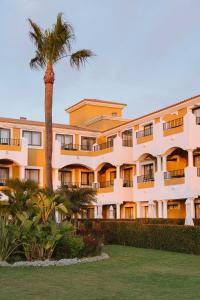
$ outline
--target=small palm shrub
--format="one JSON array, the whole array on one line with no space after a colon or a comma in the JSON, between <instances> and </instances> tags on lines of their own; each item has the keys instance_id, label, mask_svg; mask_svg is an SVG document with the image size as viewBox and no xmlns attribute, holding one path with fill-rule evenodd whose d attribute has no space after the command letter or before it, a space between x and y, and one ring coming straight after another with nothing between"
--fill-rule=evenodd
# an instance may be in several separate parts
<instances>
[{"instance_id":1,"label":"small palm shrub","mask_svg":"<svg viewBox=\"0 0 200 300\"><path fill-rule=\"evenodd\" d=\"M10 256L16 249L19 245L19 233L18 229L15 225L11 224L6 224L3 218L0 217L0 261L6 261Z\"/></svg>"}]
</instances>

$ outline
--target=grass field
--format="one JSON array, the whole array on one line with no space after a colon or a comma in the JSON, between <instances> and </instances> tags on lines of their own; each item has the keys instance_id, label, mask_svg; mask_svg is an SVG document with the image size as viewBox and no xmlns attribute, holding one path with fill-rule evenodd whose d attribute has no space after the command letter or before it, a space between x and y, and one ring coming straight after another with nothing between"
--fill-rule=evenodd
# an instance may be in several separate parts
<instances>
[{"instance_id":1,"label":"grass field","mask_svg":"<svg viewBox=\"0 0 200 300\"><path fill-rule=\"evenodd\" d=\"M18 269L0 268L0 300L15 299L26 300L33 299L37 300L44 299L69 300L83 299L88 300L92 299L99 300L110 299L108 300L139 299L151 300L170 299L180 300L187 299L200 299L200 256L196 256L155 250L141 249L119 246L106 246L104 250L112 257L108 260L82 265L77 265L65 267L33 268L22 268Z\"/></svg>"}]
</instances>

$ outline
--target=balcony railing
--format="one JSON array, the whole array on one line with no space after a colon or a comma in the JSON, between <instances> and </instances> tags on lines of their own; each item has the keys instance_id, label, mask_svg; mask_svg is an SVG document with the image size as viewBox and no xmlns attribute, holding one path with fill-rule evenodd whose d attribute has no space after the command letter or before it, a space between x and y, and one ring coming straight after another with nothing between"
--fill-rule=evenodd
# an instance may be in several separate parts
<instances>
[{"instance_id":1,"label":"balcony railing","mask_svg":"<svg viewBox=\"0 0 200 300\"><path fill-rule=\"evenodd\" d=\"M133 147L133 141L131 140L122 140L122 145L125 147Z\"/></svg>"},{"instance_id":2,"label":"balcony railing","mask_svg":"<svg viewBox=\"0 0 200 300\"><path fill-rule=\"evenodd\" d=\"M113 140L109 140L111 141L108 141L104 143L96 145L93 147L94 151L104 150L105 149L112 148L114 143Z\"/></svg>"},{"instance_id":3,"label":"balcony railing","mask_svg":"<svg viewBox=\"0 0 200 300\"><path fill-rule=\"evenodd\" d=\"M93 183L87 183L87 184L79 182L68 182L62 181L61 184L62 187L71 188L79 188L77 187L85 188L83 187L87 188L92 187Z\"/></svg>"},{"instance_id":4,"label":"balcony railing","mask_svg":"<svg viewBox=\"0 0 200 300\"><path fill-rule=\"evenodd\" d=\"M7 179L3 178L0 178L0 186L5 186L8 179L7 177Z\"/></svg>"},{"instance_id":5,"label":"balcony railing","mask_svg":"<svg viewBox=\"0 0 200 300\"><path fill-rule=\"evenodd\" d=\"M137 176L137 183L151 182L154 181L154 175L152 174L148 175L145 175Z\"/></svg>"},{"instance_id":6,"label":"balcony railing","mask_svg":"<svg viewBox=\"0 0 200 300\"><path fill-rule=\"evenodd\" d=\"M112 181L99 182L98 186L100 187L98 188L102 188L113 187L114 185L114 180L110 180Z\"/></svg>"},{"instance_id":7,"label":"balcony railing","mask_svg":"<svg viewBox=\"0 0 200 300\"><path fill-rule=\"evenodd\" d=\"M0 138L0 145L9 145L16 146L20 146L21 142L20 139L3 138Z\"/></svg>"},{"instance_id":8,"label":"balcony railing","mask_svg":"<svg viewBox=\"0 0 200 300\"><path fill-rule=\"evenodd\" d=\"M179 118L174 120L173 120L163 124L163 130L166 131L166 130L182 126L183 124L183 118Z\"/></svg>"},{"instance_id":9,"label":"balcony railing","mask_svg":"<svg viewBox=\"0 0 200 300\"><path fill-rule=\"evenodd\" d=\"M146 129L136 132L136 138L144 137L148 136L153 135L153 125L152 127L144 128Z\"/></svg>"},{"instance_id":10,"label":"balcony railing","mask_svg":"<svg viewBox=\"0 0 200 300\"><path fill-rule=\"evenodd\" d=\"M180 170L175 170L164 172L164 178L165 180L170 179L177 178L181 178L185 177L185 174L184 169L178 169Z\"/></svg>"},{"instance_id":11,"label":"balcony railing","mask_svg":"<svg viewBox=\"0 0 200 300\"><path fill-rule=\"evenodd\" d=\"M79 151L93 151L93 145L86 145L70 144L61 144L61 149L64 150Z\"/></svg>"},{"instance_id":12,"label":"balcony railing","mask_svg":"<svg viewBox=\"0 0 200 300\"><path fill-rule=\"evenodd\" d=\"M196 124L199 125L200 125L200 117L196 117Z\"/></svg>"},{"instance_id":13,"label":"balcony railing","mask_svg":"<svg viewBox=\"0 0 200 300\"><path fill-rule=\"evenodd\" d=\"M133 180L123 180L123 187L133 187Z\"/></svg>"},{"instance_id":14,"label":"balcony railing","mask_svg":"<svg viewBox=\"0 0 200 300\"><path fill-rule=\"evenodd\" d=\"M197 176L200 177L200 168L197 168Z\"/></svg>"}]
</instances>

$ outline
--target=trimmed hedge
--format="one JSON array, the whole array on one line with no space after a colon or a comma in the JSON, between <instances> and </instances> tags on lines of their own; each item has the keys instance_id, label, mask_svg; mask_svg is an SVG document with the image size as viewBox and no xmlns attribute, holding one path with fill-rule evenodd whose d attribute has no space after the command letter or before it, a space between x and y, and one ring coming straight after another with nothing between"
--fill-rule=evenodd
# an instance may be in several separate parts
<instances>
[{"instance_id":1,"label":"trimmed hedge","mask_svg":"<svg viewBox=\"0 0 200 300\"><path fill-rule=\"evenodd\" d=\"M168 224L146 224L126 222L105 221L99 223L104 233L105 243L110 244L117 244L131 246L135 247L165 250L185 253L196 254L200 254L200 227L198 226L166 225Z\"/></svg>"}]
</instances>

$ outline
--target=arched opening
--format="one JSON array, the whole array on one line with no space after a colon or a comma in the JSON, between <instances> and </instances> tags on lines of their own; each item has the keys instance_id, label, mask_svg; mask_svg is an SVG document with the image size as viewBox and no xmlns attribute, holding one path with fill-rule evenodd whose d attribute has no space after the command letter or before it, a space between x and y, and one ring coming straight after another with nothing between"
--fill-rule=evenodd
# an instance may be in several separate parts
<instances>
[{"instance_id":1,"label":"arched opening","mask_svg":"<svg viewBox=\"0 0 200 300\"><path fill-rule=\"evenodd\" d=\"M137 178L138 183L147 182L153 182L154 180L154 174L157 170L157 161L156 157L155 157L149 153L145 153L138 158L139 164L139 168L138 172L139 176Z\"/></svg>"},{"instance_id":2,"label":"arched opening","mask_svg":"<svg viewBox=\"0 0 200 300\"><path fill-rule=\"evenodd\" d=\"M94 171L89 167L85 165L81 164L69 164L71 165L67 165L59 169L59 179L61 186L72 187L92 187L94 180Z\"/></svg>"},{"instance_id":3,"label":"arched opening","mask_svg":"<svg viewBox=\"0 0 200 300\"><path fill-rule=\"evenodd\" d=\"M185 169L188 165L188 152L182 148L176 147L177 148L172 148L167 150L166 153L166 166L164 166L164 168L166 167L166 171L164 174L164 178L166 179L181 178L185 177Z\"/></svg>"},{"instance_id":4,"label":"arched opening","mask_svg":"<svg viewBox=\"0 0 200 300\"><path fill-rule=\"evenodd\" d=\"M113 165L109 163L105 162L106 163L102 163L97 169L98 170L98 174L97 176L99 188L103 188L110 187L114 186L114 180L116 177L116 167Z\"/></svg>"},{"instance_id":5,"label":"arched opening","mask_svg":"<svg viewBox=\"0 0 200 300\"><path fill-rule=\"evenodd\" d=\"M9 178L19 178L19 166L15 161L8 159L0 159L0 186L5 186L6 182Z\"/></svg>"}]
</instances>

